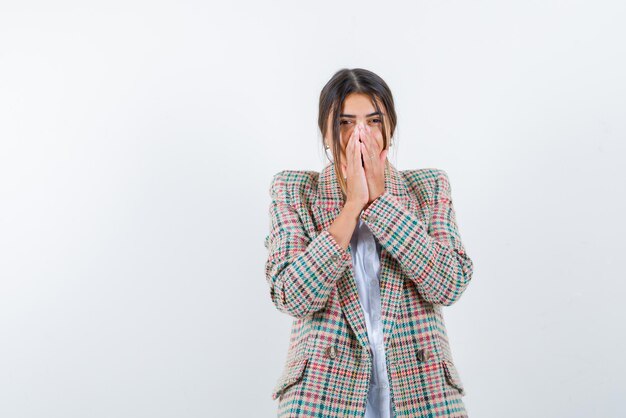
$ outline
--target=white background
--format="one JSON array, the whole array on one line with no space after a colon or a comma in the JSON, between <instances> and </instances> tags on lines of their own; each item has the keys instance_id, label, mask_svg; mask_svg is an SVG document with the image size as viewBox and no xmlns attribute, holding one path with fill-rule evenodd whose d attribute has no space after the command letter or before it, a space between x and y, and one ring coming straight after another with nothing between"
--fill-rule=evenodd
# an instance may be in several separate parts
<instances>
[{"instance_id":1,"label":"white background","mask_svg":"<svg viewBox=\"0 0 626 418\"><path fill-rule=\"evenodd\" d=\"M475 264L474 279L460 300L444 310L453 354L467 393L464 399L471 417L623 417L625 361L624 168L626 129L626 6L620 1L541 1L318 2L246 2L160 1L52 2L2 1L0 9L0 413L3 418L47 417L272 417L277 411L270 394L283 366L292 319L272 306L264 273L264 238L268 231L269 185L273 174L283 169L321 169L326 162L317 125L318 92L339 68L365 67L381 76L393 91L399 120L392 162L399 169L437 167L449 173L461 236Z\"/></svg>"}]
</instances>

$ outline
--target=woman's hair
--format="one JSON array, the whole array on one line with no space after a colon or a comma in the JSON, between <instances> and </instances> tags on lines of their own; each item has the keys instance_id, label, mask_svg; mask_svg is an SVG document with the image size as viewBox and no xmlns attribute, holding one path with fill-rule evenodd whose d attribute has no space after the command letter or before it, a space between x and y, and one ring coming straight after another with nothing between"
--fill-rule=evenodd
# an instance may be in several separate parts
<instances>
[{"instance_id":1,"label":"woman's hair","mask_svg":"<svg viewBox=\"0 0 626 418\"><path fill-rule=\"evenodd\" d=\"M318 125L322 135L323 143L329 124L328 117L332 113L331 123L332 141L332 146L334 158L334 169L343 192L347 191L346 182L342 176L341 165L340 114L344 100L349 94L358 93L367 95L371 98L376 110L386 114L381 119L381 128L384 148L388 148L388 141L385 120L389 123L390 138L395 132L397 120L394 103L391 91L385 81L373 72L360 68L349 69L345 68L336 72L321 90L319 101ZM379 103L383 105L384 110L380 108Z\"/></svg>"}]
</instances>

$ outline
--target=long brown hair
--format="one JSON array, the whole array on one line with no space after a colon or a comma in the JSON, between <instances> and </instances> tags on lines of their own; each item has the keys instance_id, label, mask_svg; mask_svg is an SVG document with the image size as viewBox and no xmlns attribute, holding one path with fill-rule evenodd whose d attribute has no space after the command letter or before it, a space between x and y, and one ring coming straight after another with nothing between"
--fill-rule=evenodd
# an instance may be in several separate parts
<instances>
[{"instance_id":1,"label":"long brown hair","mask_svg":"<svg viewBox=\"0 0 626 418\"><path fill-rule=\"evenodd\" d=\"M346 194L347 187L341 171L341 160L340 113L345 99L349 94L356 93L364 94L369 96L377 111L385 114L381 119L381 128L383 139L383 147L387 149L389 139L394 136L397 120L392 93L384 80L373 72L360 68L349 69L345 68L336 72L321 90L319 101L318 126L322 134L323 147L329 121L329 116L332 112L331 124L332 128L332 147L334 158L334 170L342 190ZM389 125L390 138L387 138L386 120ZM384 111L380 109L379 102L384 106Z\"/></svg>"}]
</instances>

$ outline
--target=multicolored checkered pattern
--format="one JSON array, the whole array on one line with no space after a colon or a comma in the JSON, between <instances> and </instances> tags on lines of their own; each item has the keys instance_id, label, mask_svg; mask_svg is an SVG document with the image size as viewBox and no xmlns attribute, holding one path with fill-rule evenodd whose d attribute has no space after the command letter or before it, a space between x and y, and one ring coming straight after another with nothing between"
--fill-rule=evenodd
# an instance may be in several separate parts
<instances>
[{"instance_id":1,"label":"multicolored checkered pattern","mask_svg":"<svg viewBox=\"0 0 626 418\"><path fill-rule=\"evenodd\" d=\"M358 297L349 247L344 251L327 230L343 208L344 198L332 165L328 164L321 172L284 170L274 175L270 188L270 231L265 240L268 256L265 266L270 298L278 310L294 317L285 365L272 393L272 399L278 399L278 417L363 417L372 365L365 321ZM450 305L459 299L471 280L474 265L463 247L456 222L448 176L445 171L431 168L399 171L389 162L385 171L385 193L370 204L360 215L381 245L381 296L384 340L393 405L396 417L468 417L463 401L465 389L454 363L441 308Z\"/></svg>"}]
</instances>

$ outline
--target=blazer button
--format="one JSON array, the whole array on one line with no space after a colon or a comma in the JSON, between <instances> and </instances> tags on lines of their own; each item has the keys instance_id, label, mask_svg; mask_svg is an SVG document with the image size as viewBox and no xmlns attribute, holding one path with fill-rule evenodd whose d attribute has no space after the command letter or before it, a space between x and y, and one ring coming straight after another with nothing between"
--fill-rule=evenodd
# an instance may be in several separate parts
<instances>
[{"instance_id":1,"label":"blazer button","mask_svg":"<svg viewBox=\"0 0 626 418\"><path fill-rule=\"evenodd\" d=\"M420 361L425 361L431 357L431 355L430 351L425 348L419 348L417 352L417 356Z\"/></svg>"},{"instance_id":2,"label":"blazer button","mask_svg":"<svg viewBox=\"0 0 626 418\"><path fill-rule=\"evenodd\" d=\"M337 261L339 259L339 255L335 255L337 254L333 255L332 254L331 258L333 261Z\"/></svg>"},{"instance_id":3,"label":"blazer button","mask_svg":"<svg viewBox=\"0 0 626 418\"><path fill-rule=\"evenodd\" d=\"M331 345L326 348L326 356L332 359L336 358L337 354L337 351L335 346L333 345Z\"/></svg>"}]
</instances>

